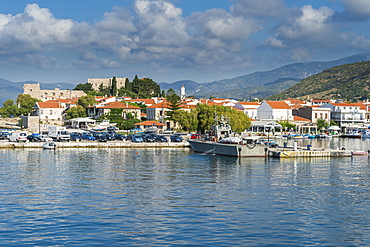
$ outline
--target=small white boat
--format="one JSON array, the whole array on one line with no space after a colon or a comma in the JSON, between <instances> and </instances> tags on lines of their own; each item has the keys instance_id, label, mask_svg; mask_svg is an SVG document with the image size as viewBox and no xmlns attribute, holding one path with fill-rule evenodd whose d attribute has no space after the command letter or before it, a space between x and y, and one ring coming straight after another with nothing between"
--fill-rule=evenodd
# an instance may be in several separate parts
<instances>
[{"instance_id":1,"label":"small white boat","mask_svg":"<svg viewBox=\"0 0 370 247\"><path fill-rule=\"evenodd\" d=\"M52 141L47 141L49 142L45 142L43 145L43 148L46 149L56 149L57 145Z\"/></svg>"}]
</instances>

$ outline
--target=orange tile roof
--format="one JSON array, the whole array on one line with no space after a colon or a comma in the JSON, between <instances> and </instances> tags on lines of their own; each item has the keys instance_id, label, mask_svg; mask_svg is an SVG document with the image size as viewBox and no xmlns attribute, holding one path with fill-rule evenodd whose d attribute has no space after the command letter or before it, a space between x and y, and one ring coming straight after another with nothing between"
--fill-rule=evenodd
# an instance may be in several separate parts
<instances>
[{"instance_id":1,"label":"orange tile roof","mask_svg":"<svg viewBox=\"0 0 370 247\"><path fill-rule=\"evenodd\" d=\"M295 122L296 121L311 121L311 120L301 117L297 116L293 116Z\"/></svg>"},{"instance_id":2,"label":"orange tile roof","mask_svg":"<svg viewBox=\"0 0 370 247\"><path fill-rule=\"evenodd\" d=\"M162 103L158 103L154 105L152 105L146 108L171 108L171 107L168 102L160 102Z\"/></svg>"},{"instance_id":3,"label":"orange tile roof","mask_svg":"<svg viewBox=\"0 0 370 247\"><path fill-rule=\"evenodd\" d=\"M293 104L305 104L305 102L297 99L291 98L289 98L284 101L290 101L292 105Z\"/></svg>"},{"instance_id":4,"label":"orange tile roof","mask_svg":"<svg viewBox=\"0 0 370 247\"><path fill-rule=\"evenodd\" d=\"M45 101L47 102L37 102L37 103L40 109L41 108L63 108L60 104L59 102L51 102Z\"/></svg>"},{"instance_id":5,"label":"orange tile roof","mask_svg":"<svg viewBox=\"0 0 370 247\"><path fill-rule=\"evenodd\" d=\"M161 123L154 121L144 121L144 122L133 124L136 125L140 125L155 126L166 126L166 124Z\"/></svg>"},{"instance_id":6,"label":"orange tile roof","mask_svg":"<svg viewBox=\"0 0 370 247\"><path fill-rule=\"evenodd\" d=\"M311 102L330 102L330 100L328 99L312 99Z\"/></svg>"},{"instance_id":7,"label":"orange tile roof","mask_svg":"<svg viewBox=\"0 0 370 247\"><path fill-rule=\"evenodd\" d=\"M142 109L139 107L133 106L126 103L120 102L110 102L112 103L107 103L106 105L98 107L96 108L105 109Z\"/></svg>"},{"instance_id":8,"label":"orange tile roof","mask_svg":"<svg viewBox=\"0 0 370 247\"><path fill-rule=\"evenodd\" d=\"M258 102L238 102L242 105L260 105L260 103Z\"/></svg>"},{"instance_id":9,"label":"orange tile roof","mask_svg":"<svg viewBox=\"0 0 370 247\"><path fill-rule=\"evenodd\" d=\"M274 109L291 109L291 108L286 102L282 101L264 101L268 104Z\"/></svg>"}]
</instances>

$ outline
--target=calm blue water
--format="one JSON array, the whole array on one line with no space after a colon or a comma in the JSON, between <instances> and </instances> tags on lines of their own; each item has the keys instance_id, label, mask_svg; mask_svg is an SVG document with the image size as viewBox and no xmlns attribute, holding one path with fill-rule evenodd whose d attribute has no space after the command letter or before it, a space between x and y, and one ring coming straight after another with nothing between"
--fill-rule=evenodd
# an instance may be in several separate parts
<instances>
[{"instance_id":1,"label":"calm blue water","mask_svg":"<svg viewBox=\"0 0 370 247\"><path fill-rule=\"evenodd\" d=\"M210 246L370 246L370 166L368 157L282 160L258 158L249 159L193 154L187 149L60 149L55 151L35 149L4 150L0 150L0 184L1 203L0 240L1 246ZM340 145L367 147L369 141L351 140ZM338 145L327 140L325 144L316 141L313 145Z\"/></svg>"}]
</instances>

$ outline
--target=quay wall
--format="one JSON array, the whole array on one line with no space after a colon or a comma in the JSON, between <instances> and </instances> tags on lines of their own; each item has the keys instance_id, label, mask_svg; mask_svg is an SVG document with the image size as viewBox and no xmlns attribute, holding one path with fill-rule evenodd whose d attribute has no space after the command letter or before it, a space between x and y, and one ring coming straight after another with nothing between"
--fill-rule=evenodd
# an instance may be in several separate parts
<instances>
[{"instance_id":1,"label":"quay wall","mask_svg":"<svg viewBox=\"0 0 370 247\"><path fill-rule=\"evenodd\" d=\"M107 142L83 141L78 142L56 142L57 148L181 148L190 146L187 141L181 142L156 143L145 143L123 142ZM43 148L44 142L10 142L4 141L6 142L0 142L0 149L5 148Z\"/></svg>"}]
</instances>

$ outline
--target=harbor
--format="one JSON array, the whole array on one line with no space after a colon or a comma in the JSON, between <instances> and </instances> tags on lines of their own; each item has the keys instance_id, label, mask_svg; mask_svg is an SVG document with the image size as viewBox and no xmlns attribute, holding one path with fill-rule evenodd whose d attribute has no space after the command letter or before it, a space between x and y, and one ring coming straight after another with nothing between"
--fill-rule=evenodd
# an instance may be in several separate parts
<instances>
[{"instance_id":1,"label":"harbor","mask_svg":"<svg viewBox=\"0 0 370 247\"><path fill-rule=\"evenodd\" d=\"M56 142L57 148L179 148L188 147L189 145L187 141L179 142L152 142L154 143L142 142L138 143L129 141L113 141L107 142L85 141L75 141L71 142ZM0 149L5 148L43 148L44 142L16 142L0 141Z\"/></svg>"}]
</instances>

